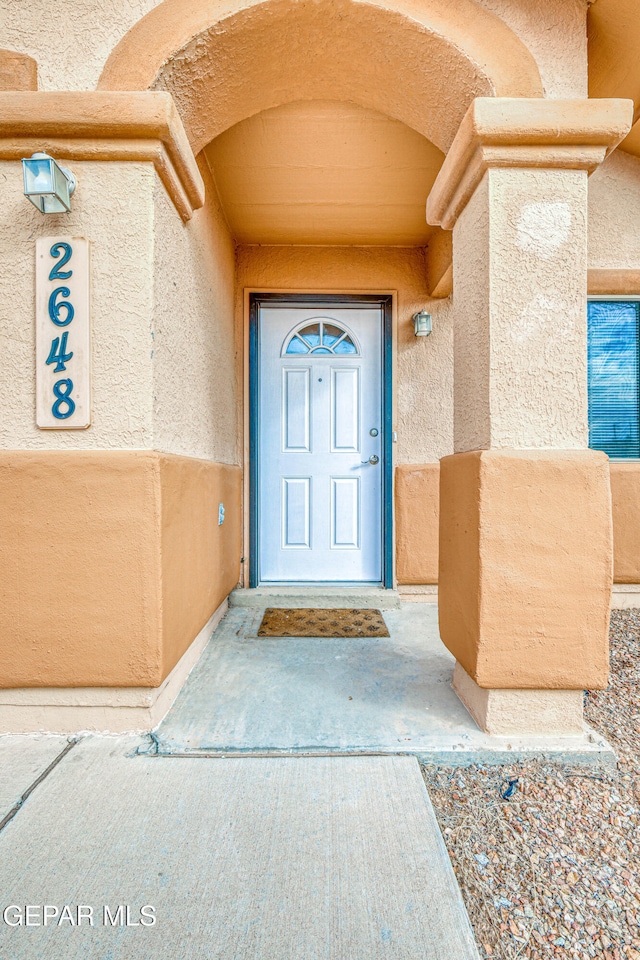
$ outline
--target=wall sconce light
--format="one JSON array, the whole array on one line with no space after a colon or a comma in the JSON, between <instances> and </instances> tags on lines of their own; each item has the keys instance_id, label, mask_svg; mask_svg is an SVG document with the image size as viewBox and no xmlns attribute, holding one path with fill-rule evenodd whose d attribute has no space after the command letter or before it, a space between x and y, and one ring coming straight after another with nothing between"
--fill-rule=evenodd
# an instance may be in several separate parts
<instances>
[{"instance_id":1,"label":"wall sconce light","mask_svg":"<svg viewBox=\"0 0 640 960\"><path fill-rule=\"evenodd\" d=\"M414 333L416 337L421 337L428 336L432 331L432 318L430 314L423 310L413 315Z\"/></svg>"},{"instance_id":2,"label":"wall sconce light","mask_svg":"<svg viewBox=\"0 0 640 960\"><path fill-rule=\"evenodd\" d=\"M77 183L76 178L72 172L59 164L45 152L37 152L27 159L22 159L24 187L24 194L42 214L70 212L70 198L74 191Z\"/></svg>"}]
</instances>

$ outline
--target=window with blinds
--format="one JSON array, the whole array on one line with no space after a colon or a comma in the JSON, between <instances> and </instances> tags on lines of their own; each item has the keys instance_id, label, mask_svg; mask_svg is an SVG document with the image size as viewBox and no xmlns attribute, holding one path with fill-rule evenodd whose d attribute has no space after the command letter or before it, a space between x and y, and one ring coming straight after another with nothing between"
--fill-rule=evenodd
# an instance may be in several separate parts
<instances>
[{"instance_id":1,"label":"window with blinds","mask_svg":"<svg viewBox=\"0 0 640 960\"><path fill-rule=\"evenodd\" d=\"M589 412L589 444L591 448L603 451L613 459L640 458L640 301L594 301L588 303L588 390Z\"/></svg>"}]
</instances>

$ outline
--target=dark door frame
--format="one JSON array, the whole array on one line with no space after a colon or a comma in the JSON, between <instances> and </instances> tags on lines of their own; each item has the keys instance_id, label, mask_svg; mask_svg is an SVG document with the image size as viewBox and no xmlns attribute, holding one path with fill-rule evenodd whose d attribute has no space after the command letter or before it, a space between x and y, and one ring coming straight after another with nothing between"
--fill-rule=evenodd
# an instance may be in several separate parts
<instances>
[{"instance_id":1,"label":"dark door frame","mask_svg":"<svg viewBox=\"0 0 640 960\"><path fill-rule=\"evenodd\" d=\"M259 366L259 309L262 304L281 304L288 307L314 305L321 307L348 303L382 307L383 325L382 387L384 467L382 489L383 508L382 513L382 528L383 586L389 589L393 587L393 405L392 363L392 294L357 295L351 294L304 294L250 293L249 331L249 446L250 500L249 588L258 587L258 532L259 528L258 507L258 465L259 447L258 424L259 388L258 376Z\"/></svg>"}]
</instances>

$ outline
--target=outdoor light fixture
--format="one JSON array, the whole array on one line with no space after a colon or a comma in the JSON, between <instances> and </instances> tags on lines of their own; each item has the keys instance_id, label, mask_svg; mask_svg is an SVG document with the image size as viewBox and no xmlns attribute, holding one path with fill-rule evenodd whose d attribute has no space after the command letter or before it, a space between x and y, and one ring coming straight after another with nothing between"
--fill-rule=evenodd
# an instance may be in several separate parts
<instances>
[{"instance_id":1,"label":"outdoor light fixture","mask_svg":"<svg viewBox=\"0 0 640 960\"><path fill-rule=\"evenodd\" d=\"M45 152L37 152L27 159L22 159L24 187L24 194L42 214L70 212L70 198L76 188L76 178L72 172L59 164Z\"/></svg>"},{"instance_id":2,"label":"outdoor light fixture","mask_svg":"<svg viewBox=\"0 0 640 960\"><path fill-rule=\"evenodd\" d=\"M430 314L423 310L413 315L414 333L416 337L421 337L428 336L432 331L432 318Z\"/></svg>"}]
</instances>

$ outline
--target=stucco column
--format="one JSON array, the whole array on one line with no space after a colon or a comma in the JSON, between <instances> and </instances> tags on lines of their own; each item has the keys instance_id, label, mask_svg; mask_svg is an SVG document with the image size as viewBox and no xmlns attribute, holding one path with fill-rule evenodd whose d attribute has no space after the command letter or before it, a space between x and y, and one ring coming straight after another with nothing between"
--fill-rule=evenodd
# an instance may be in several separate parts
<instances>
[{"instance_id":1,"label":"stucco column","mask_svg":"<svg viewBox=\"0 0 640 960\"><path fill-rule=\"evenodd\" d=\"M582 727L582 689L606 686L608 674L608 619L612 572L612 536L608 462L605 455L588 450L586 320L587 265L587 177L626 134L633 118L630 100L559 101L479 98L469 107L427 203L427 220L453 232L455 331L454 454L441 461L439 607L442 639L457 659L453 686L482 727L495 734L578 733Z\"/></svg>"}]
</instances>

